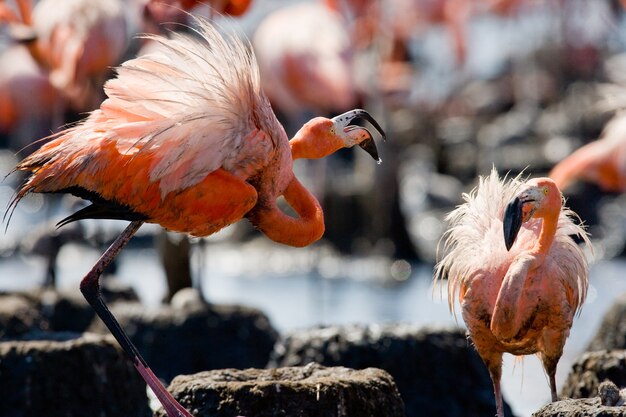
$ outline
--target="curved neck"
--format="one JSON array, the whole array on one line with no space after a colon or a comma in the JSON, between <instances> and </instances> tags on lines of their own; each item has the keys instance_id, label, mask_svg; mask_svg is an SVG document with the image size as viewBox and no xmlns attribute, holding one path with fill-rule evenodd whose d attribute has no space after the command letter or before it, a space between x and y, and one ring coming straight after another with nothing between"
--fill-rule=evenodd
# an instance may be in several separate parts
<instances>
[{"instance_id":1,"label":"curved neck","mask_svg":"<svg viewBox=\"0 0 626 417\"><path fill-rule=\"evenodd\" d=\"M542 226L539 237L532 250L532 251L537 257L537 261L541 262L548 253L553 242L556 233L560 211L560 207L557 211L552 211L543 217Z\"/></svg>"},{"instance_id":2,"label":"curved neck","mask_svg":"<svg viewBox=\"0 0 626 417\"><path fill-rule=\"evenodd\" d=\"M283 194L284 198L297 214L298 218L291 217L280 210L275 204L269 208L261 208L249 216L251 222L268 237L274 241L291 246L300 247L306 246L320 239L324 232L325 227L322 208L317 200L294 176Z\"/></svg>"},{"instance_id":3,"label":"curved neck","mask_svg":"<svg viewBox=\"0 0 626 417\"><path fill-rule=\"evenodd\" d=\"M305 154L306 151L301 141L298 141L295 136L289 143L293 160L305 158L304 154Z\"/></svg>"},{"instance_id":4,"label":"curved neck","mask_svg":"<svg viewBox=\"0 0 626 417\"><path fill-rule=\"evenodd\" d=\"M312 138L313 133L308 130L305 126L297 132L293 138L289 142L293 160L300 159L317 159L325 157L337 151L345 146L345 144L335 138L318 135Z\"/></svg>"}]
</instances>

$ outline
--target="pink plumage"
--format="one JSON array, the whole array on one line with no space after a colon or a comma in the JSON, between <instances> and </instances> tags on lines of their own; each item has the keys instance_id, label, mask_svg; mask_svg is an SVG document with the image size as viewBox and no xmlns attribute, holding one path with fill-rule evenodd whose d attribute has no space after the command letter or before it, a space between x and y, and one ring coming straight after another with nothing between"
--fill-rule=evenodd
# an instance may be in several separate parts
<instances>
[{"instance_id":1,"label":"pink plumage","mask_svg":"<svg viewBox=\"0 0 626 417\"><path fill-rule=\"evenodd\" d=\"M578 217L570 210L562 206L562 196L553 181L547 178L521 181L519 177L501 180L494 169L489 176L480 179L477 187L471 193L463 195L465 202L448 215L449 228L445 235L444 254L435 269L435 279L448 279L448 299L451 310L458 296L463 317L475 347L488 368L494 383L498 415L503 415L500 381L502 355L506 352L516 355L539 354L549 375L553 402L556 398L554 374L576 312L580 310L586 296L588 284L588 265L585 255L571 237L578 234L586 244L590 243L584 228L574 220ZM509 212L519 210L519 232L514 233L509 251L506 245Z\"/></svg>"}]
</instances>

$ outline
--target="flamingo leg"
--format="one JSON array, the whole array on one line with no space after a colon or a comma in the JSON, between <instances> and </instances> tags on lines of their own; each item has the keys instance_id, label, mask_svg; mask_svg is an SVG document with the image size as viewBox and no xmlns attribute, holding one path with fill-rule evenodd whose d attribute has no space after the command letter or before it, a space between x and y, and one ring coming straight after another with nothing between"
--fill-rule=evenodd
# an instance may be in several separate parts
<instances>
[{"instance_id":1,"label":"flamingo leg","mask_svg":"<svg viewBox=\"0 0 626 417\"><path fill-rule=\"evenodd\" d=\"M497 417L504 417L503 404L503 400L500 385L500 378L494 378L492 374L492 378L496 403L496 407Z\"/></svg>"},{"instance_id":2,"label":"flamingo leg","mask_svg":"<svg viewBox=\"0 0 626 417\"><path fill-rule=\"evenodd\" d=\"M497 417L504 417L504 413L503 400L500 381L501 381L502 365L502 353L494 351L488 350L485 351L483 346L483 349L479 349L478 351L489 371L489 374L492 380L496 406ZM477 349L478 345L476 345Z\"/></svg>"},{"instance_id":3,"label":"flamingo leg","mask_svg":"<svg viewBox=\"0 0 626 417\"><path fill-rule=\"evenodd\" d=\"M544 329L542 343L543 347L541 352L539 352L539 356L543 364L545 371L549 378L551 397L551 401L554 402L558 401L555 376L559 359L562 356L565 337L561 331L550 329Z\"/></svg>"},{"instance_id":4,"label":"flamingo leg","mask_svg":"<svg viewBox=\"0 0 626 417\"><path fill-rule=\"evenodd\" d=\"M550 380L551 400L553 402L559 401L558 400L558 398L556 388L555 373L553 373L549 375Z\"/></svg>"},{"instance_id":5,"label":"flamingo leg","mask_svg":"<svg viewBox=\"0 0 626 417\"><path fill-rule=\"evenodd\" d=\"M540 356L542 356L542 360L544 364L544 367L549 378L550 389L551 395L551 401L554 402L558 401L555 376L559 355L556 359L549 357L544 353Z\"/></svg>"},{"instance_id":6,"label":"flamingo leg","mask_svg":"<svg viewBox=\"0 0 626 417\"><path fill-rule=\"evenodd\" d=\"M135 367L147 384L155 394L169 417L192 417L173 397L160 382L121 327L102 299L100 291L99 278L104 270L138 230L143 223L142 221L133 221L114 241L80 283L80 289L83 295L132 361Z\"/></svg>"}]
</instances>

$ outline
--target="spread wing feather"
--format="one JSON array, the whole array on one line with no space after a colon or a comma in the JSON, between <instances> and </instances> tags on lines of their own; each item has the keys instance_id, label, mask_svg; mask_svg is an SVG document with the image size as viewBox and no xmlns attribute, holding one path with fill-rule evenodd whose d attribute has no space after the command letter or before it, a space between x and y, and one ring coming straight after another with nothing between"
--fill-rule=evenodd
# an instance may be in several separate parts
<instances>
[{"instance_id":1,"label":"spread wing feather","mask_svg":"<svg viewBox=\"0 0 626 417\"><path fill-rule=\"evenodd\" d=\"M121 158L128 160L128 155L141 156L142 161L149 161L149 178L151 182L159 181L161 196L195 185L215 169L222 168L244 179L263 169L287 138L260 86L258 66L249 44L234 36L221 34L208 22L197 19L196 37L174 33L170 39L157 36L148 37L161 45L154 52L125 62L117 70L117 77L105 83L105 91L108 97L101 106L80 123L51 137L51 141L20 163L16 169L33 173L16 197L14 204L29 191L56 192L77 187L102 194L98 188L108 185L84 183L85 173L96 175L101 167L112 163L110 152L103 156L98 150L113 143Z\"/></svg>"}]
</instances>

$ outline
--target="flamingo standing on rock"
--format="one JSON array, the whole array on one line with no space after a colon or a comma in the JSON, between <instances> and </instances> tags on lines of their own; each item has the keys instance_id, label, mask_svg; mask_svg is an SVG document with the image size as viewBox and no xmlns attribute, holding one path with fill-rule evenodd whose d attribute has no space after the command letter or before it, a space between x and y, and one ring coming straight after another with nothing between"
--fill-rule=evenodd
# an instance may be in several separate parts
<instances>
[{"instance_id":1,"label":"flamingo standing on rock","mask_svg":"<svg viewBox=\"0 0 626 417\"><path fill-rule=\"evenodd\" d=\"M198 236L206 236L245 218L275 242L299 247L309 245L320 238L324 231L323 211L315 197L297 180L292 171L293 160L300 158L322 158L342 148L358 145L379 161L373 135L365 128L349 124L356 118L366 119L384 136L382 128L365 110L352 110L331 119L319 117L308 121L290 142L260 86L259 72L252 49L235 36L223 36L206 21L198 18L197 39L174 33L171 39L151 36L164 47L155 52L127 61L117 69L117 77L107 82L104 88L108 98L82 122L53 136L52 140L18 164L16 169L31 174L16 195L9 209L28 193L72 193L93 203L61 221L59 225L87 218L123 219L131 222L82 280L80 287L83 294L132 360L137 370L157 396L169 417L190 415L162 386L103 302L99 289L99 275L144 222L157 223L170 230ZM289 216L279 209L276 201L282 195L299 217Z\"/></svg>"},{"instance_id":2,"label":"flamingo standing on rock","mask_svg":"<svg viewBox=\"0 0 626 417\"><path fill-rule=\"evenodd\" d=\"M448 279L448 301L452 311L456 294L461 304L462 315L476 349L487 367L493 382L498 417L503 417L503 404L500 385L503 352L517 355L538 354L549 377L552 402L557 400L555 373L576 312L580 310L586 296L588 284L588 264L583 252L570 236L578 234L588 246L589 240L583 227L572 220L575 214L563 206L562 194L550 178L537 178L522 182L519 177L506 181L499 178L494 169L490 176L480 179L478 187L471 193L463 195L466 202L448 215L450 227L446 233L445 248L447 252L435 268L435 279Z\"/></svg>"}]
</instances>

